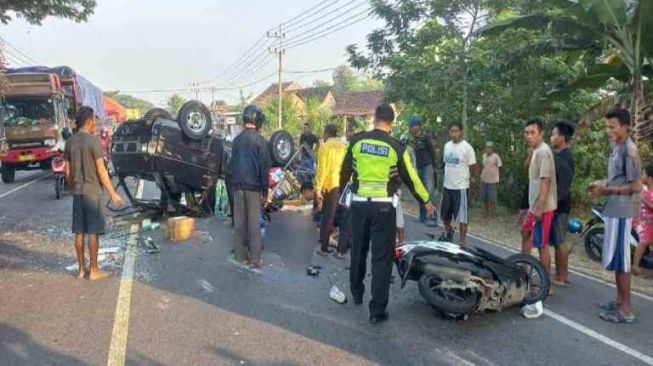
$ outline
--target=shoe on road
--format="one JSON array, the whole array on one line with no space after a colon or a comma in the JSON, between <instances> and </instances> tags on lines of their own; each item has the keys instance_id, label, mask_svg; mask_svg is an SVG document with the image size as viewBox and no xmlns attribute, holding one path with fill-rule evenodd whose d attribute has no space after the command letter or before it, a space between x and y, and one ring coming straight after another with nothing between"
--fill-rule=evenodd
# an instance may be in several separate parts
<instances>
[{"instance_id":1,"label":"shoe on road","mask_svg":"<svg viewBox=\"0 0 653 366\"><path fill-rule=\"evenodd\" d=\"M388 320L389 316L388 312L387 311L383 314L377 315L370 315L370 319L369 320L371 324L377 324Z\"/></svg>"}]
</instances>

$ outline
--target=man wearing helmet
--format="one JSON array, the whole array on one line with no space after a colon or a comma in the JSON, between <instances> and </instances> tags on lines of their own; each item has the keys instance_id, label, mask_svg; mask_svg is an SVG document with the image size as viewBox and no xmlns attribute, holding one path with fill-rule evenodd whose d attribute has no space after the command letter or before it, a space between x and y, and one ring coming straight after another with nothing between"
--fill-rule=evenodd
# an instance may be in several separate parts
<instances>
[{"instance_id":1,"label":"man wearing helmet","mask_svg":"<svg viewBox=\"0 0 653 366\"><path fill-rule=\"evenodd\" d=\"M234 210L233 214L235 229L235 241L234 250L235 260L240 264L245 264L257 269L261 266L261 246L260 217L261 207L267 199L268 189L268 173L270 166L269 150L267 141L260 135L259 130L265 121L262 111L257 105L248 105L243 112L244 129L233 141L231 158L229 163L230 183L234 199Z\"/></svg>"}]
</instances>

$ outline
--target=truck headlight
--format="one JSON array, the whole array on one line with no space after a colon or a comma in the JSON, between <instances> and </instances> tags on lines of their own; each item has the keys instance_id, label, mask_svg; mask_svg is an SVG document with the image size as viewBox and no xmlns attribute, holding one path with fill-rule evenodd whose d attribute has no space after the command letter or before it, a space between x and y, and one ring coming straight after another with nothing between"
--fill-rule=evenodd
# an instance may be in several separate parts
<instances>
[{"instance_id":1,"label":"truck headlight","mask_svg":"<svg viewBox=\"0 0 653 366\"><path fill-rule=\"evenodd\" d=\"M44 140L44 145L50 147L55 146L56 144L56 140L54 139L48 139Z\"/></svg>"}]
</instances>

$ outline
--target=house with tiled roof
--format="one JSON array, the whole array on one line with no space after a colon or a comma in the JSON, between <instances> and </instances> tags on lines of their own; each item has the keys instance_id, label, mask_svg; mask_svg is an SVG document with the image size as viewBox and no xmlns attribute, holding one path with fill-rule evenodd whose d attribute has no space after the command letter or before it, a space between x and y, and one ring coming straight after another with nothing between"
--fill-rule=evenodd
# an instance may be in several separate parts
<instances>
[{"instance_id":1,"label":"house with tiled roof","mask_svg":"<svg viewBox=\"0 0 653 366\"><path fill-rule=\"evenodd\" d=\"M373 120L376 107L384 101L384 94L383 90L374 90L372 91L364 91L344 92L336 94L335 97L336 102L334 107L332 109L332 115L335 117L339 117L347 119L357 118L361 118L367 123L368 127L372 125Z\"/></svg>"},{"instance_id":2,"label":"house with tiled roof","mask_svg":"<svg viewBox=\"0 0 653 366\"><path fill-rule=\"evenodd\" d=\"M333 108L336 103L333 87L329 86L324 87L315 87L300 89L293 92L303 103L307 103L309 99L314 98L320 102L322 106L325 106L329 108Z\"/></svg>"},{"instance_id":3,"label":"house with tiled roof","mask_svg":"<svg viewBox=\"0 0 653 366\"><path fill-rule=\"evenodd\" d=\"M383 102L384 92L381 90L348 92L336 93L332 86L320 87L302 88L301 85L295 82L287 82L282 84L284 94L292 99L294 105L302 112L309 99L316 98L322 105L330 109L334 118L341 118L347 120L351 120L355 118L363 119L369 127L372 125L374 113L377 106ZM262 105L273 97L278 97L278 84L274 83L267 88L253 100L255 104Z\"/></svg>"},{"instance_id":4,"label":"house with tiled roof","mask_svg":"<svg viewBox=\"0 0 653 366\"><path fill-rule=\"evenodd\" d=\"M278 97L279 91L279 83L273 83L254 99L253 103L261 106L267 102L269 98ZM293 81L282 83L282 93L286 94L287 93L292 94L293 92L302 88L300 84Z\"/></svg>"}]
</instances>

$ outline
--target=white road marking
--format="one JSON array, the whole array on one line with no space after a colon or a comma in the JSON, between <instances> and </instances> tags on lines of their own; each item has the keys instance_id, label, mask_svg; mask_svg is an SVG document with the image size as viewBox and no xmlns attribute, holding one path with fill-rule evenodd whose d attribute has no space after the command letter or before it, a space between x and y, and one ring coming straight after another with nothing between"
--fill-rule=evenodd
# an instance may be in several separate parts
<instances>
[{"instance_id":1,"label":"white road marking","mask_svg":"<svg viewBox=\"0 0 653 366\"><path fill-rule=\"evenodd\" d=\"M634 349L605 336L587 327L548 309L544 309L544 314L557 321L601 342L641 361L648 365L653 365L653 358ZM520 252L517 250L488 240L474 235L468 234L471 237L487 244L493 245L512 252ZM574 271L569 271L584 278L615 287L615 285L601 279ZM643 294L635 292L631 293L649 301L653 301L653 297ZM412 217L417 218L417 216L411 213L405 213L405 214Z\"/></svg>"},{"instance_id":2,"label":"white road marking","mask_svg":"<svg viewBox=\"0 0 653 366\"><path fill-rule=\"evenodd\" d=\"M119 291L114 320L110 346L107 365L112 366L121 366L125 365L127 342L129 323L134 264L138 253L136 248L137 244L137 236L139 229L139 224L132 224L130 228L130 234L126 251L120 283ZM136 198L142 198L144 185L142 180L139 180L136 192Z\"/></svg>"},{"instance_id":3,"label":"white road marking","mask_svg":"<svg viewBox=\"0 0 653 366\"><path fill-rule=\"evenodd\" d=\"M571 269L568 270L575 275L595 282L603 284L616 289L616 285L613 283L597 277L590 275ZM468 236L484 243L495 246L514 253L520 253L520 251L515 249L487 239L471 234L468 231ZM653 296L648 295L640 292L635 291L631 291L631 294L640 298L646 300L653 302ZM418 216L414 214L408 212L404 212L405 215L415 218L418 218Z\"/></svg>"},{"instance_id":4,"label":"white road marking","mask_svg":"<svg viewBox=\"0 0 653 366\"><path fill-rule=\"evenodd\" d=\"M26 183L0 195L0 199L10 195L11 194L16 192L31 185L44 178L47 177L51 176L53 174L49 173L51 174L46 174L36 178Z\"/></svg>"},{"instance_id":5,"label":"white road marking","mask_svg":"<svg viewBox=\"0 0 653 366\"><path fill-rule=\"evenodd\" d=\"M593 330L571 320L559 314L547 309L544 309L544 314L582 333L618 350L648 365L653 365L653 357L647 355L605 336Z\"/></svg>"}]
</instances>

